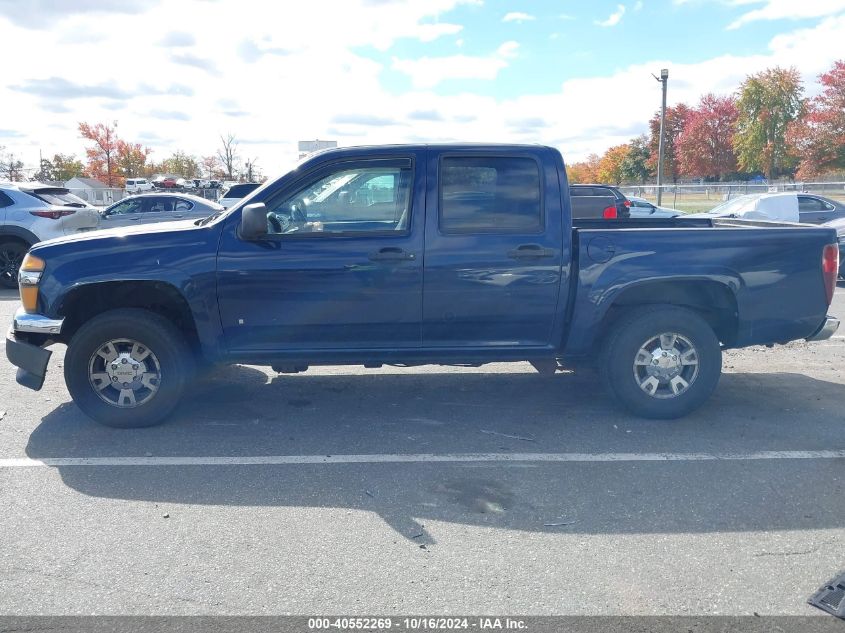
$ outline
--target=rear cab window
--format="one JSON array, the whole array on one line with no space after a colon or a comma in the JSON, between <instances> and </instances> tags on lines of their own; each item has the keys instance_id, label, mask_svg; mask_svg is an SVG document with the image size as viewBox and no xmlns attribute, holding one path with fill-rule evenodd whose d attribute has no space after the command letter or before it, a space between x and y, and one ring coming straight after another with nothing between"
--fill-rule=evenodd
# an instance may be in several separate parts
<instances>
[{"instance_id":1,"label":"rear cab window","mask_svg":"<svg viewBox=\"0 0 845 633\"><path fill-rule=\"evenodd\" d=\"M440 188L439 225L442 233L541 233L543 228L542 197L539 165L534 158L519 156L447 156L441 158L439 183Z\"/></svg>"}]
</instances>

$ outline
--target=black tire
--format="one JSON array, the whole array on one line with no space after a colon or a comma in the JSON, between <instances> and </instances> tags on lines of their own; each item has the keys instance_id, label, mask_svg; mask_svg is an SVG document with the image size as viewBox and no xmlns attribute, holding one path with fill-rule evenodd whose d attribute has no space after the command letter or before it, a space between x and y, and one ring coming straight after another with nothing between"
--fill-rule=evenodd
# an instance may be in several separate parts
<instances>
[{"instance_id":1,"label":"black tire","mask_svg":"<svg viewBox=\"0 0 845 633\"><path fill-rule=\"evenodd\" d=\"M11 289L16 289L18 286L18 273L21 263L30 246L19 240L12 240L0 238L0 288Z\"/></svg>"},{"instance_id":2,"label":"black tire","mask_svg":"<svg viewBox=\"0 0 845 633\"><path fill-rule=\"evenodd\" d=\"M632 309L613 322L606 339L600 363L601 378L613 395L626 409L641 417L657 419L673 419L681 417L700 407L709 397L717 385L721 372L721 349L718 338L708 323L692 310L667 305L654 305ZM671 335L677 335L669 349L666 369L651 366L659 362L664 348L660 335L668 335L667 341L672 341ZM680 379L675 387L671 382L679 378L670 377L674 371L680 372ZM648 362L640 362L642 349L648 349L652 355L642 355L642 360L653 359ZM671 362L684 356L683 364ZM650 371L661 372L652 380ZM659 381L659 387L654 387L654 380ZM649 343L656 343L652 352Z\"/></svg>"},{"instance_id":3,"label":"black tire","mask_svg":"<svg viewBox=\"0 0 845 633\"><path fill-rule=\"evenodd\" d=\"M88 322L75 333L68 346L64 367L65 382L74 401L84 413L101 424L121 428L138 428L160 424L177 406L193 373L194 365L193 357L184 337L170 321L157 314L142 309L117 309L102 314ZM107 384L97 389L93 381L104 373L93 373L97 363L125 362L119 358L112 361L98 360L99 353L108 349L108 344L127 341L138 344L140 353L150 352L144 360L134 362L130 354L129 363L137 362L143 365L141 371L150 367L150 374L144 373L144 377L157 373L148 387L133 381L137 389L121 390L101 379L98 385ZM123 391L132 391L132 402L137 398L149 398L134 405L123 398ZM110 350L117 351L127 343L113 344ZM106 400L111 400L116 398L121 402L126 401L126 407Z\"/></svg>"}]
</instances>

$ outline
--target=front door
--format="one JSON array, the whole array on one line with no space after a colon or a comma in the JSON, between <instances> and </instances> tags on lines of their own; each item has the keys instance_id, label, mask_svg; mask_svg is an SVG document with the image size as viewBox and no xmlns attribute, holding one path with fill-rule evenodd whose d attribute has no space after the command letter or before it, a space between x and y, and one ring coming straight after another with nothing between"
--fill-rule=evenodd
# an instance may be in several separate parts
<instances>
[{"instance_id":1,"label":"front door","mask_svg":"<svg viewBox=\"0 0 845 633\"><path fill-rule=\"evenodd\" d=\"M551 167L545 169L533 154L502 154L467 150L432 158L429 163L429 181L439 186L429 188L427 201L423 333L423 346L428 347L472 347L492 350L513 347L552 347L561 279L561 263L569 259L569 251L563 253L561 195L544 195L547 191L559 192L557 172Z\"/></svg>"},{"instance_id":2,"label":"front door","mask_svg":"<svg viewBox=\"0 0 845 633\"><path fill-rule=\"evenodd\" d=\"M226 344L231 352L296 352L300 350L419 348L421 335L424 198L424 151L392 154L368 160L342 161L320 165L277 193L269 189L253 201L267 204L270 235L259 241L244 241L237 234L240 212L236 212L224 229L218 257L218 297Z\"/></svg>"}]
</instances>

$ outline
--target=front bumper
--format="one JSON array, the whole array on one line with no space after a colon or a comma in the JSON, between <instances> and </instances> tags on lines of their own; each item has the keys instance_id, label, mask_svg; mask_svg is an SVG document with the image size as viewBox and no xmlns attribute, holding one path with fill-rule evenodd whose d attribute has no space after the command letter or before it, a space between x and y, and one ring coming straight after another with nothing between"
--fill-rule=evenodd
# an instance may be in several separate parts
<instances>
[{"instance_id":1,"label":"front bumper","mask_svg":"<svg viewBox=\"0 0 845 633\"><path fill-rule=\"evenodd\" d=\"M820 341L830 339L837 330L841 322L836 318L828 315L823 323L816 333L805 339L808 341Z\"/></svg>"},{"instance_id":2,"label":"front bumper","mask_svg":"<svg viewBox=\"0 0 845 633\"><path fill-rule=\"evenodd\" d=\"M45 379L47 367L52 352L27 340L28 335L35 334L50 336L60 334L64 319L51 319L41 315L25 313L21 307L15 314L12 325L6 336L6 355L11 364L17 367L16 381L21 385L37 391L41 389ZM50 338L46 338L44 343L48 344Z\"/></svg>"}]
</instances>

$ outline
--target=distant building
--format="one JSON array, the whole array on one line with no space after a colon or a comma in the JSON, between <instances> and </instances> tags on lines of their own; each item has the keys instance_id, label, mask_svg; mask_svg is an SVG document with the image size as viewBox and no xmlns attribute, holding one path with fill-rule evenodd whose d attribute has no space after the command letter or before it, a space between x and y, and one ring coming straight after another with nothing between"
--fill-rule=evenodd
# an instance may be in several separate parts
<instances>
[{"instance_id":1,"label":"distant building","mask_svg":"<svg viewBox=\"0 0 845 633\"><path fill-rule=\"evenodd\" d=\"M335 148L337 147L337 141L321 140L315 140L311 141L298 141L299 159L304 158L310 154L321 150Z\"/></svg>"},{"instance_id":2,"label":"distant building","mask_svg":"<svg viewBox=\"0 0 845 633\"><path fill-rule=\"evenodd\" d=\"M92 204L97 205L104 205L111 204L114 200L122 198L121 190L110 188L104 183L96 179L81 177L74 177L66 182L64 186L74 194Z\"/></svg>"}]
</instances>

